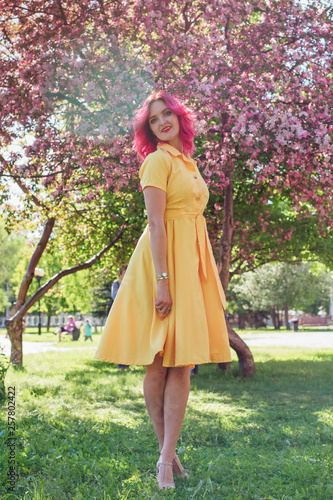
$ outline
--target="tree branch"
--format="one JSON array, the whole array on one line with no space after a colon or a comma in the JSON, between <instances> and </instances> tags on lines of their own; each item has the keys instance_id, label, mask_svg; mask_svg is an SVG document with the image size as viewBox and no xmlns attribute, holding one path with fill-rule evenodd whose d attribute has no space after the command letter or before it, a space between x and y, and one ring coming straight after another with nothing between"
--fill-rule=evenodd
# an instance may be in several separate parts
<instances>
[{"instance_id":1,"label":"tree branch","mask_svg":"<svg viewBox=\"0 0 333 500\"><path fill-rule=\"evenodd\" d=\"M107 15L106 14L104 6L104 1L102 0L98 0L98 2L100 6L101 11L103 15Z\"/></svg>"},{"instance_id":2,"label":"tree branch","mask_svg":"<svg viewBox=\"0 0 333 500\"><path fill-rule=\"evenodd\" d=\"M58 273L51 278L49 280L46 284L39 288L39 289L15 314L9 321L13 322L24 316L31 307L51 288L61 279L66 276L91 267L111 248L117 243L123 234L126 222L121 228L119 233L114 239L110 241L108 245L90 259L82 264L63 270Z\"/></svg>"},{"instance_id":3,"label":"tree branch","mask_svg":"<svg viewBox=\"0 0 333 500\"><path fill-rule=\"evenodd\" d=\"M10 172L10 169L9 171L11 174L11 176L15 181L22 191L30 198L31 198L35 205L48 211L49 209L46 205L39 201L37 197L33 194L31 192L22 182L19 176L16 175ZM3 157L4 156L0 156L0 160L4 163L7 163Z\"/></svg>"},{"instance_id":4,"label":"tree branch","mask_svg":"<svg viewBox=\"0 0 333 500\"><path fill-rule=\"evenodd\" d=\"M19 309L25 301L27 292L34 276L34 272L37 265L46 247L54 227L55 221L56 219L52 217L48 219L45 225L43 233L37 246L32 256L28 265L26 273L22 281L19 292L17 300L17 306Z\"/></svg>"},{"instance_id":5,"label":"tree branch","mask_svg":"<svg viewBox=\"0 0 333 500\"><path fill-rule=\"evenodd\" d=\"M60 99L62 100L66 100L72 104L74 104L85 109L87 109L84 104L85 103L82 103L77 99L73 97L67 96L64 94L60 92L46 92L46 94L45 94L47 98L55 97Z\"/></svg>"},{"instance_id":6,"label":"tree branch","mask_svg":"<svg viewBox=\"0 0 333 500\"><path fill-rule=\"evenodd\" d=\"M58 5L62 20L63 20L65 25L68 25L67 19L62 5L61 0L57 0L57 5Z\"/></svg>"},{"instance_id":7,"label":"tree branch","mask_svg":"<svg viewBox=\"0 0 333 500\"><path fill-rule=\"evenodd\" d=\"M183 17L185 22L185 30L184 28L185 33L187 32L190 27L191 24L189 20L188 19L187 14L187 10L189 6L189 2L186 2L182 10Z\"/></svg>"}]
</instances>

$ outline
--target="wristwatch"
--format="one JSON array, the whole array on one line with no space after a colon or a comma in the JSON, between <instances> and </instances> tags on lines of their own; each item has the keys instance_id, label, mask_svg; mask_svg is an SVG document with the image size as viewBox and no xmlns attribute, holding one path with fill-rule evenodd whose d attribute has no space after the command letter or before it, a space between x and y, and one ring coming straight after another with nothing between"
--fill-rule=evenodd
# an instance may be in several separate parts
<instances>
[{"instance_id":1,"label":"wristwatch","mask_svg":"<svg viewBox=\"0 0 333 500\"><path fill-rule=\"evenodd\" d=\"M160 273L158 276L157 274L157 279L158 281L161 280L169 279L169 276L167 272L164 272Z\"/></svg>"}]
</instances>

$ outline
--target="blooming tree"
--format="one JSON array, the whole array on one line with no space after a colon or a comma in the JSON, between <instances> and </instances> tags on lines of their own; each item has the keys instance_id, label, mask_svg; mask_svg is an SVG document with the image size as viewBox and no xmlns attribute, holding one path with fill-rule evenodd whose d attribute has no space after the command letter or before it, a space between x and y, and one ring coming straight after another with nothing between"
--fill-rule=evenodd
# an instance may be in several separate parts
<instances>
[{"instance_id":1,"label":"blooming tree","mask_svg":"<svg viewBox=\"0 0 333 500\"><path fill-rule=\"evenodd\" d=\"M109 24L101 9L96 17L95 2L86 2L81 5L71 2L65 5L60 2L6 2L1 2L1 40L3 51L1 62L1 153L2 172L1 195L4 202L8 200L13 182L22 190L22 197L18 209L7 204L6 209L10 225L30 221L29 228L40 234L39 242L33 252L18 294L15 313L7 325L12 343L11 362L17 364L22 364L22 318L32 305L63 276L93 266L123 235L125 218L130 216L132 210L131 179L137 167L126 141L129 122L129 111L138 106L148 90L140 74L145 71L121 43L121 34L116 30L118 17L123 18L127 10L116 5L108 10ZM28 298L28 291L36 268L46 247L51 244L63 255L63 270L50 278L32 297ZM125 184L124 194L120 195L119 188ZM123 213L125 201L127 205L126 217Z\"/></svg>"},{"instance_id":2,"label":"blooming tree","mask_svg":"<svg viewBox=\"0 0 333 500\"><path fill-rule=\"evenodd\" d=\"M87 222L94 217L89 210L96 205L97 233L101 246L112 232L105 220L113 214L116 228L120 228L121 210L114 212L116 192L126 200L123 210L126 214L136 196L138 163L130 147L132 114L150 89L163 89L181 96L195 110L198 120L197 157L215 201L209 210L210 228L218 240L220 257L223 264L221 279L226 293L231 273L244 271L267 261L277 259L293 237L293 221L315 219L321 238L332 228L332 36L332 7L324 0L302 4L295 0L237 0L204 2L136 0L108 2L101 0L76 2L29 0L25 3L0 0L3 55L1 62L1 102L2 178L3 200L8 194L8 179L17 183L25 196L25 205L49 229L45 240L50 239L54 226L60 240L70 228L71 217L86 214L76 225L75 245L67 245L69 260L85 253L83 239ZM255 371L251 353L233 331L229 329L230 342L238 354L243 374L250 375ZM280 226L271 223L276 213L276 200L286 205L280 211L288 219ZM271 245L259 257L260 233L270 234ZM24 153L17 150L18 140L23 143ZM93 241L87 250L89 256L94 246Z\"/></svg>"},{"instance_id":3,"label":"blooming tree","mask_svg":"<svg viewBox=\"0 0 333 500\"><path fill-rule=\"evenodd\" d=\"M237 195L247 202L249 213L255 203L263 206L256 225L265 233L269 224L270 211L264 207L276 197L287 197L291 210L297 212L297 218L317 217L318 229L323 234L332 228L332 126L332 7L324 2L308 3L305 7L294 1L232 1L226 2L189 2L160 4L157 11L155 2L141 1L136 4L137 20L141 24L133 37L138 40L154 71L157 85L167 86L167 90L185 95L197 112L203 137L201 148L202 168L213 190L224 191L222 235L220 241L220 255L223 265L221 277L223 286L227 291L232 265L241 269L254 259L251 223L240 227L234 219L234 184L238 182ZM246 373L252 373L254 369L250 355L230 328L229 337L232 345L238 352L241 365ZM278 253L278 246L291 239L293 227L274 235L277 245L272 257ZM237 256L231 251L236 245L238 249ZM248 182L252 189L243 189Z\"/></svg>"}]
</instances>

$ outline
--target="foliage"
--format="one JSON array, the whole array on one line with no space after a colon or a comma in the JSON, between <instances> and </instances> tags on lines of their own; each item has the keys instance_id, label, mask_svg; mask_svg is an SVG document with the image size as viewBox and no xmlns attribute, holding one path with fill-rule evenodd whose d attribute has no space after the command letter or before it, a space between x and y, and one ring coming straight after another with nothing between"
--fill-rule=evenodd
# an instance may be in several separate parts
<instances>
[{"instance_id":1,"label":"foliage","mask_svg":"<svg viewBox=\"0 0 333 500\"><path fill-rule=\"evenodd\" d=\"M0 401L3 401L5 398L5 380L6 374L9 368L9 361L8 357L4 354L2 346L0 346Z\"/></svg>"},{"instance_id":2,"label":"foliage","mask_svg":"<svg viewBox=\"0 0 333 500\"><path fill-rule=\"evenodd\" d=\"M281 260L286 244L293 235L293 220L311 219L322 248L331 241L332 217L332 43L332 7L324 0L304 3L297 0L231 0L227 2L131 0L125 2L83 1L53 2L0 0L2 26L0 40L4 55L0 63L1 78L0 137L2 143L0 193L9 226L17 222L45 229L50 246L62 252L62 266L68 267L84 262L108 245L126 222L125 236L111 255L112 265L113 258L130 254L143 226L143 201L138 192L138 162L131 145L133 112L151 89L162 89L181 96L193 109L198 119L197 153L201 169L213 195L218 197L209 224L212 235L221 231L221 220L225 224L220 245L223 254L222 283L227 291L230 272L244 272L268 261ZM28 288L40 254L36 252L17 304L22 316ZM8 203L12 182L17 184L24 195L18 211ZM237 220L221 207L233 185ZM286 205L276 220L268 207L277 199ZM18 338L19 324L11 324L11 336ZM266 247L260 239L260 232L267 232ZM289 224L277 224L289 212ZM294 243L291 257L296 257Z\"/></svg>"},{"instance_id":3,"label":"foliage","mask_svg":"<svg viewBox=\"0 0 333 500\"><path fill-rule=\"evenodd\" d=\"M232 367L232 375L221 376L212 364L200 367L199 376L192 380L192 389L179 443L179 455L191 478L187 481L176 478L177 492L164 492L164 497L187 500L202 498L221 499L292 498L325 500L332 497L331 467L333 454L331 400L332 351L304 349L255 349L256 374L252 380L239 378L236 363ZM8 496L4 490L0 494L4 500L15 499L35 500L47 498L51 500L99 498L107 500L124 499L157 499L161 497L155 477L155 466L158 456L158 444L146 412L142 391L143 368L137 367L127 373L120 372L115 366L91 359L91 351L75 351L26 356L26 368L19 372L11 368L8 374L8 383L20 387L19 411L17 415L17 441L16 454L19 477L15 494ZM7 468L7 452L0 456L1 469L4 479ZM5 420L1 419L2 432L6 435Z\"/></svg>"},{"instance_id":4,"label":"foliage","mask_svg":"<svg viewBox=\"0 0 333 500\"><path fill-rule=\"evenodd\" d=\"M290 309L303 310L307 312L316 313L321 305L328 309L329 293L332 277L324 268L312 263L294 264L274 263L276 264L267 264L251 272L244 274L235 282L231 286L233 297L233 301L231 301L230 308L239 313L254 311L261 311L269 313L272 306L279 310Z\"/></svg>"},{"instance_id":5,"label":"foliage","mask_svg":"<svg viewBox=\"0 0 333 500\"><path fill-rule=\"evenodd\" d=\"M1 68L3 75L1 123L3 143L9 147L3 154L2 199L9 197L9 178L18 183L25 195L25 209L18 214L6 207L11 218L45 220L46 213L57 218L54 243L66 249L66 258L76 261L86 255L115 233L124 216L133 226L124 245L131 249L142 226L141 215L142 201L136 195L138 163L130 147L133 111L154 86L181 95L194 109L198 118L198 155L203 173L214 197L215 221L220 232L224 188L233 181L236 204L232 272L245 271L270 260L281 260L281 254L293 235L293 224L300 219L310 220L316 234L325 239L332 224L332 140L332 90L331 51L332 8L323 1L303 4L295 0L261 0L221 2L172 2L133 0L126 2L50 2L42 9L39 0L29 0L26 4L3 0L1 4L3 15L2 43L5 55ZM277 202L287 206L278 209L285 224L279 224L272 206ZM20 140L25 149L12 148ZM262 233L268 233L264 243L259 241ZM214 237L215 226L212 220L210 228Z\"/></svg>"},{"instance_id":6,"label":"foliage","mask_svg":"<svg viewBox=\"0 0 333 500\"><path fill-rule=\"evenodd\" d=\"M65 277L59 282L44 294L40 301L40 305L41 311L47 314L47 316L53 316L62 311L71 313L80 312L84 314L90 311L90 306L92 295L92 285L90 275L90 270L84 270L76 275L70 275ZM41 280L41 286L50 278L62 269L61 255L47 248L39 262L39 267L43 269L45 274ZM24 250L24 254L13 274L12 278L13 288L17 296L30 259L31 247L33 243L31 240ZM34 279L29 289L30 297L38 290L39 286L36 279ZM39 307L37 303L30 310L31 313L37 312Z\"/></svg>"},{"instance_id":7,"label":"foliage","mask_svg":"<svg viewBox=\"0 0 333 500\"><path fill-rule=\"evenodd\" d=\"M14 233L8 234L6 230L4 221L0 217L0 312L3 312L8 304L8 299L5 291L6 283L8 287L14 270L20 260L25 243L25 239L22 235ZM13 291L9 288L10 297L14 302Z\"/></svg>"},{"instance_id":8,"label":"foliage","mask_svg":"<svg viewBox=\"0 0 333 500\"><path fill-rule=\"evenodd\" d=\"M253 188L251 177L247 176L248 188L244 192L244 186L235 183L234 192L234 217L233 256L231 264L231 276L234 280L238 275L248 272L268 263L276 262L297 263L316 260L323 263L327 268L333 269L333 238L331 232L324 234L318 233L318 220L316 216L308 218L299 218L297 211L293 210L291 202L282 195L276 192L267 193L267 204L263 204L259 199L249 205L247 196ZM220 222L223 202L223 197L219 195L211 195L207 210L207 215L210 231L210 236L217 259L219 255L218 243L222 234Z\"/></svg>"}]
</instances>

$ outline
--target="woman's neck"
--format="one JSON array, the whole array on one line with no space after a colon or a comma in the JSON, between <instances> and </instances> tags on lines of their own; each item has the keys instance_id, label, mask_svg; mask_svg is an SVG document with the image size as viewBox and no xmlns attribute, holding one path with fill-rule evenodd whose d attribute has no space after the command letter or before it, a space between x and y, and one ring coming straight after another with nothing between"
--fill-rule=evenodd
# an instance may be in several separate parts
<instances>
[{"instance_id":1,"label":"woman's neck","mask_svg":"<svg viewBox=\"0 0 333 500\"><path fill-rule=\"evenodd\" d=\"M179 137L178 138L170 140L165 142L169 144L173 147L183 154L184 154L184 149L181 141Z\"/></svg>"}]
</instances>

